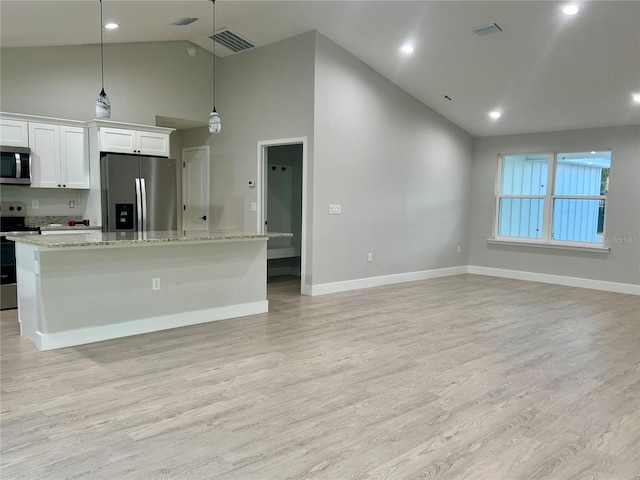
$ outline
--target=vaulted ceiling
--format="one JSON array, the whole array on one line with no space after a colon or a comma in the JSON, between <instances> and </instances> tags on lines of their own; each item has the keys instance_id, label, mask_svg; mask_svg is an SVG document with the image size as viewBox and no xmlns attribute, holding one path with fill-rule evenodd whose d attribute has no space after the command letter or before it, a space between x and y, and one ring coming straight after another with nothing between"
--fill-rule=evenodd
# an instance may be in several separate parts
<instances>
[{"instance_id":1,"label":"vaulted ceiling","mask_svg":"<svg viewBox=\"0 0 640 480\"><path fill-rule=\"evenodd\" d=\"M632 94L640 94L640 1L587 1L573 2L581 8L577 15L567 16L561 10L568 2L540 1L268 1L217 0L217 28L228 27L254 43L258 47L314 29L331 39L418 99L475 136L640 124L640 102L633 101ZM0 41L2 47L29 47L99 43L99 0L1 0L0 5ZM105 21L116 21L120 26L117 30L105 31L105 42L135 42L185 40L211 51L212 5L208 0L153 1L149 0L103 0ZM473 34L472 27L497 23L503 31L483 37ZM187 26L171 25L185 16L199 19ZM414 54L403 54L399 48L408 42L414 46ZM488 111L499 110L503 115L497 120L489 118ZM216 51L221 57L233 53L219 46Z\"/></svg>"}]
</instances>

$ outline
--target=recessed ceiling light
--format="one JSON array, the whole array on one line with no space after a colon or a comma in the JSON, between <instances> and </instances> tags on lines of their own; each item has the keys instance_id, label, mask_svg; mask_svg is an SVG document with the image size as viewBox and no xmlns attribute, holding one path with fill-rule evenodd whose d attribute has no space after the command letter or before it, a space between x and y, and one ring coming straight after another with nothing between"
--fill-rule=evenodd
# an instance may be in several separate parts
<instances>
[{"instance_id":1,"label":"recessed ceiling light","mask_svg":"<svg viewBox=\"0 0 640 480\"><path fill-rule=\"evenodd\" d=\"M640 103L640 93L633 93L632 96L633 101Z\"/></svg>"},{"instance_id":2,"label":"recessed ceiling light","mask_svg":"<svg viewBox=\"0 0 640 480\"><path fill-rule=\"evenodd\" d=\"M414 52L414 48L413 46L409 44L406 44L401 47L401 50L403 53L410 54Z\"/></svg>"},{"instance_id":3,"label":"recessed ceiling light","mask_svg":"<svg viewBox=\"0 0 640 480\"><path fill-rule=\"evenodd\" d=\"M596 151L590 151L590 154L595 155L596 153Z\"/></svg>"},{"instance_id":4,"label":"recessed ceiling light","mask_svg":"<svg viewBox=\"0 0 640 480\"><path fill-rule=\"evenodd\" d=\"M109 23L105 24L104 28L107 29L111 30L116 29L119 27L119 24L111 22L112 23Z\"/></svg>"},{"instance_id":5,"label":"recessed ceiling light","mask_svg":"<svg viewBox=\"0 0 640 480\"><path fill-rule=\"evenodd\" d=\"M563 9L563 13L567 15L574 15L578 13L579 11L579 7L574 4L568 4L570 5L566 5Z\"/></svg>"},{"instance_id":6,"label":"recessed ceiling light","mask_svg":"<svg viewBox=\"0 0 640 480\"><path fill-rule=\"evenodd\" d=\"M488 114L491 118L496 119L497 119L501 117L501 113L498 111L492 111Z\"/></svg>"}]
</instances>

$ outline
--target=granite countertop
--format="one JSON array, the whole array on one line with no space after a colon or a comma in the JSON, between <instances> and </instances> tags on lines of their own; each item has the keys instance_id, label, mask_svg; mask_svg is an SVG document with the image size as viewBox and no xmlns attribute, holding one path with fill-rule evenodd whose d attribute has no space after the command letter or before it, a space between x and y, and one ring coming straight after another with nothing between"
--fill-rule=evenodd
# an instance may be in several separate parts
<instances>
[{"instance_id":1,"label":"granite countertop","mask_svg":"<svg viewBox=\"0 0 640 480\"><path fill-rule=\"evenodd\" d=\"M110 246L149 245L176 242L188 243L254 239L265 239L279 237L292 237L293 233L276 233L269 232L265 234L258 233L215 231L188 231L184 232L168 231L160 231L141 233L124 232L118 233L105 233L92 231L86 233L69 235L62 234L54 235L35 235L7 238L14 241L35 246L49 248L90 247Z\"/></svg>"}]
</instances>

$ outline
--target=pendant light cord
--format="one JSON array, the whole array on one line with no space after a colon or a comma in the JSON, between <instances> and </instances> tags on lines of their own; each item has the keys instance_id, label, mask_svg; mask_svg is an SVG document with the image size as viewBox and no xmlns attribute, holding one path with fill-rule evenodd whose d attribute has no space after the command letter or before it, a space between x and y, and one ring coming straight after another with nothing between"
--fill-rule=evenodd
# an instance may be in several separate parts
<instances>
[{"instance_id":1,"label":"pendant light cord","mask_svg":"<svg viewBox=\"0 0 640 480\"><path fill-rule=\"evenodd\" d=\"M212 72L213 80L213 107L212 111L215 111L216 91L216 80L215 76L216 70L216 42L215 38L216 34L216 15L215 0L212 0L213 8L213 37L212 35L213 43L213 68Z\"/></svg>"},{"instance_id":2,"label":"pendant light cord","mask_svg":"<svg viewBox=\"0 0 640 480\"><path fill-rule=\"evenodd\" d=\"M103 31L103 17L102 0L100 0L100 25L101 41L100 39L101 45L101 80L102 90L104 93L104 54Z\"/></svg>"}]
</instances>

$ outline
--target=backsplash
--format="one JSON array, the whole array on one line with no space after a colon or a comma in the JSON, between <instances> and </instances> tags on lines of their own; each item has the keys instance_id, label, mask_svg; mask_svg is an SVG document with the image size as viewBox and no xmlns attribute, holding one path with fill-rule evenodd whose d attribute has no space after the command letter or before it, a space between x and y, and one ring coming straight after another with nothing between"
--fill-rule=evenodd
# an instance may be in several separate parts
<instances>
[{"instance_id":1,"label":"backsplash","mask_svg":"<svg viewBox=\"0 0 640 480\"><path fill-rule=\"evenodd\" d=\"M65 217L65 222L75 216L85 216L85 207L89 191L87 190L33 188L25 186L3 185L0 191L1 201L21 202L25 204L26 210L26 216L40 217L49 216ZM36 203L38 208L33 208Z\"/></svg>"},{"instance_id":2,"label":"backsplash","mask_svg":"<svg viewBox=\"0 0 640 480\"><path fill-rule=\"evenodd\" d=\"M25 216L25 224L31 226L47 227L53 224L67 226L69 221L79 222L83 220L82 216L78 215L68 215L64 216Z\"/></svg>"}]
</instances>

